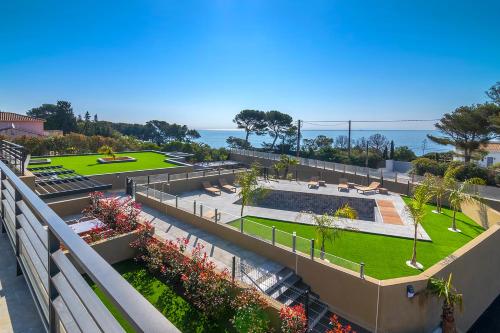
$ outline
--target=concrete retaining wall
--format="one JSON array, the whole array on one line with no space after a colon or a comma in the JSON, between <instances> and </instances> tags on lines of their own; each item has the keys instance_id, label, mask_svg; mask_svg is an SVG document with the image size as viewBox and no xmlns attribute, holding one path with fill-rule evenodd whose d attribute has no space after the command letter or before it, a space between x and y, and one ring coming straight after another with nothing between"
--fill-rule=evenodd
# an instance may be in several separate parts
<instances>
[{"instance_id":1,"label":"concrete retaining wall","mask_svg":"<svg viewBox=\"0 0 500 333\"><path fill-rule=\"evenodd\" d=\"M83 209L90 205L90 200L88 196L81 197L70 199L58 201L48 202L48 206L61 217L63 217L71 215L75 215L81 213Z\"/></svg>"},{"instance_id":2,"label":"concrete retaining wall","mask_svg":"<svg viewBox=\"0 0 500 333\"><path fill-rule=\"evenodd\" d=\"M218 179L224 179L230 184L234 182L238 173L242 172L234 169L232 173L220 175L211 175L202 177L177 179L169 182L162 182L156 183L156 189L160 190L173 195L177 195L182 193L189 192L202 189L202 182L207 181L214 185L218 185ZM153 183L150 188L155 188Z\"/></svg>"}]
</instances>

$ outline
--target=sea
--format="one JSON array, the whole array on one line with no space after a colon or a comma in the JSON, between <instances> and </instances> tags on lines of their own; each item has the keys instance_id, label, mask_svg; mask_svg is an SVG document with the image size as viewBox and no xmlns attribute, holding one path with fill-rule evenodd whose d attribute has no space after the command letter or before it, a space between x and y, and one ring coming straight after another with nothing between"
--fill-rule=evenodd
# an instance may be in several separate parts
<instances>
[{"instance_id":1,"label":"sea","mask_svg":"<svg viewBox=\"0 0 500 333\"><path fill-rule=\"evenodd\" d=\"M389 141L393 140L396 146L407 146L418 156L431 152L446 152L452 150L454 147L440 145L433 142L427 138L428 134L439 136L440 132L433 130L351 130L351 136L354 141L363 137L367 139L370 135L378 133L384 135ZM245 133L243 130L211 129L203 129L198 131L201 137L195 141L206 143L214 148L227 147L226 139L231 136L245 139ZM348 130L302 130L302 139L312 139L320 135L324 135L331 138L335 138L341 135L348 135ZM271 137L266 135L261 136L251 135L249 140L253 147L261 147L264 142L272 142Z\"/></svg>"}]
</instances>

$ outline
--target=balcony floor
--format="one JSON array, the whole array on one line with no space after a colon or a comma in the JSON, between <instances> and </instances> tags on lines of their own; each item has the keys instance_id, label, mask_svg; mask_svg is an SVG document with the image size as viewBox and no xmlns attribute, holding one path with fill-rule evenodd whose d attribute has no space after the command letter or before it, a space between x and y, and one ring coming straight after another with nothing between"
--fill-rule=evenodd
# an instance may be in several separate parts
<instances>
[{"instance_id":1,"label":"balcony floor","mask_svg":"<svg viewBox=\"0 0 500 333\"><path fill-rule=\"evenodd\" d=\"M5 333L15 332L16 333L32 333L45 332L32 298L23 276L16 276L16 262L14 252L11 246L7 234L0 234L0 328L0 332Z\"/></svg>"}]
</instances>

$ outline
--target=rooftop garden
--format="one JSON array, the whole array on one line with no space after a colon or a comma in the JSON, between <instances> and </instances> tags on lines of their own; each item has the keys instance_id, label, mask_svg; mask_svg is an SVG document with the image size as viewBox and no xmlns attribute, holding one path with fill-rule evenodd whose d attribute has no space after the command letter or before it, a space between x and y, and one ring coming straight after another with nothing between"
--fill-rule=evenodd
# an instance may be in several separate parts
<instances>
[{"instance_id":1,"label":"rooftop garden","mask_svg":"<svg viewBox=\"0 0 500 333\"><path fill-rule=\"evenodd\" d=\"M380 279L388 279L419 274L421 271L408 266L404 263L412 256L413 239L409 239L364 233L355 231L343 231L331 242L325 242L325 252L357 263L364 262L366 275ZM433 241L418 241L418 261L427 269L482 233L484 229L463 213L457 212L457 227L462 232L451 232L447 229L452 225L453 210L442 208L442 214L438 214L431 212L437 207L427 203L426 208L427 212L421 224ZM315 226L251 216L245 218L257 223L248 223L244 225L245 231L265 239L270 239L269 227L275 226L279 230L289 233L296 232L297 236L309 239L315 238L315 244L320 244L318 234ZM282 236L277 232L276 242L291 248L291 238ZM298 242L297 249L305 253L309 253L309 244ZM239 229L239 220L230 223ZM405 203L409 203L410 199L404 196Z\"/></svg>"},{"instance_id":2,"label":"rooftop garden","mask_svg":"<svg viewBox=\"0 0 500 333\"><path fill-rule=\"evenodd\" d=\"M169 168L176 167L176 164L164 160L167 158L164 154L153 152L129 152L125 153L118 153L114 154L116 158L128 156L136 159L135 161L120 163L99 163L98 158L109 158L109 156L105 154L77 155L67 156L50 156L50 163L37 164L29 165L32 167L53 166L60 165L68 169L71 169L82 175L94 175L132 171ZM38 159L33 157L32 161Z\"/></svg>"}]
</instances>

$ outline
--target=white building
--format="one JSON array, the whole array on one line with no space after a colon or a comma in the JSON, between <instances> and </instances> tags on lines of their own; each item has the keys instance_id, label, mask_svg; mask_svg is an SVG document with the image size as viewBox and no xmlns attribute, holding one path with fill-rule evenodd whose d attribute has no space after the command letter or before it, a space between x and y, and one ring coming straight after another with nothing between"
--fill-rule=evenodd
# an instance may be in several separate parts
<instances>
[{"instance_id":1,"label":"white building","mask_svg":"<svg viewBox=\"0 0 500 333\"><path fill-rule=\"evenodd\" d=\"M487 155L482 159L476 162L481 166L486 167L487 167L500 162L500 142L491 142L486 145L482 146L481 149L486 152L487 152ZM453 159L458 160L462 160L463 162L463 157L456 157Z\"/></svg>"}]
</instances>

